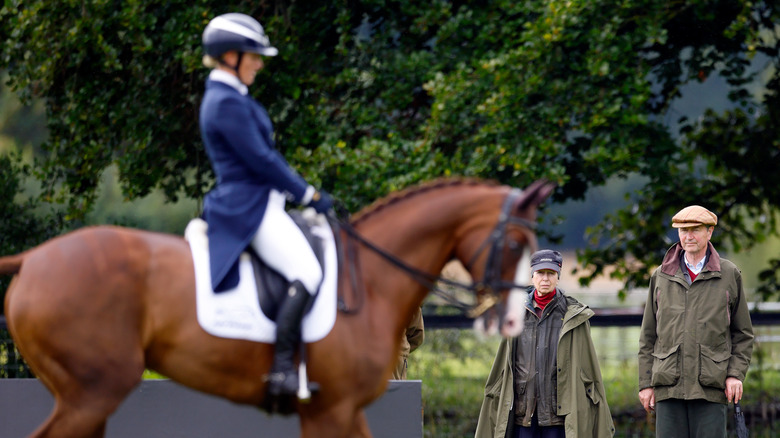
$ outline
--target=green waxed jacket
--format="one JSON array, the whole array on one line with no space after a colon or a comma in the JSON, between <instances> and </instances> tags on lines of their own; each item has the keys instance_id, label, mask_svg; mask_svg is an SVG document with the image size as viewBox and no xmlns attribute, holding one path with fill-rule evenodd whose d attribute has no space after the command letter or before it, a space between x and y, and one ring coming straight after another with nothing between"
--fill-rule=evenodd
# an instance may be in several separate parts
<instances>
[{"instance_id":1,"label":"green waxed jacket","mask_svg":"<svg viewBox=\"0 0 780 438\"><path fill-rule=\"evenodd\" d=\"M727 377L734 377L743 382L751 359L754 335L740 272L732 262L721 258L712 245L708 242L707 261L703 269L691 283L682 261L684 251L678 242L668 250L662 264L652 275L641 328L638 359L639 389L654 387L656 402L671 398L687 400L699 399L726 404L725 383Z\"/></svg>"},{"instance_id":2,"label":"green waxed jacket","mask_svg":"<svg viewBox=\"0 0 780 438\"><path fill-rule=\"evenodd\" d=\"M567 438L584 437L602 438L614 436L614 427L606 396L596 352L590 334L590 326L588 321L594 314L592 310L571 297L566 297L568 304L558 341L557 358L557 414L565 417L564 427ZM513 407L515 387L513 373L512 360L517 343L510 339L503 339L500 344L491 370L485 385L485 393L474 438L499 438L510 437L514 428L515 418Z\"/></svg>"}]
</instances>

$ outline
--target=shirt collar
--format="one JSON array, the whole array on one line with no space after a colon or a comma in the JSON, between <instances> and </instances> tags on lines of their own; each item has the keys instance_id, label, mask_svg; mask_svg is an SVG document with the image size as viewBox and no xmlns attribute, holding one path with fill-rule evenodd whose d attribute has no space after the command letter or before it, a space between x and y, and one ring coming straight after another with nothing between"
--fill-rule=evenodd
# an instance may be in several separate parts
<instances>
[{"instance_id":1,"label":"shirt collar","mask_svg":"<svg viewBox=\"0 0 780 438\"><path fill-rule=\"evenodd\" d=\"M699 261L695 266L688 262L686 256L685 258L685 253L683 253L683 260L687 268L691 270L693 273L698 275L702 270L707 260L707 256L706 256Z\"/></svg>"},{"instance_id":2,"label":"shirt collar","mask_svg":"<svg viewBox=\"0 0 780 438\"><path fill-rule=\"evenodd\" d=\"M248 95L248 87L244 84L235 76L227 72L217 69L213 69L209 75L209 79L215 81L224 83L236 89L240 94L244 95Z\"/></svg>"}]
</instances>

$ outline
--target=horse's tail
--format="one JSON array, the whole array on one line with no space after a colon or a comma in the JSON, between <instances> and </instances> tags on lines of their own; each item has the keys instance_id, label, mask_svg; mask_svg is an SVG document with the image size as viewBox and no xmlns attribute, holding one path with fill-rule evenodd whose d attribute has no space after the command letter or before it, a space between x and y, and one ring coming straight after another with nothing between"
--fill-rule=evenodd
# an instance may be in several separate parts
<instances>
[{"instance_id":1,"label":"horse's tail","mask_svg":"<svg viewBox=\"0 0 780 438\"><path fill-rule=\"evenodd\" d=\"M25 258L26 253L22 253L3 257L0 257L0 275L7 275L14 274L18 273L22 265Z\"/></svg>"}]
</instances>

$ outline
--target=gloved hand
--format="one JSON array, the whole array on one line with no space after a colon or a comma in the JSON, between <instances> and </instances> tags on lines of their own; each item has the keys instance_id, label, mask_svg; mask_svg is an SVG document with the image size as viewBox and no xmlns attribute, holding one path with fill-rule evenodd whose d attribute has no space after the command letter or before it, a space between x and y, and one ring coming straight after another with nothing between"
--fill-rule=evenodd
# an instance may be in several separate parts
<instances>
[{"instance_id":1,"label":"gloved hand","mask_svg":"<svg viewBox=\"0 0 780 438\"><path fill-rule=\"evenodd\" d=\"M327 192L323 191L316 191L309 205L314 208L317 213L325 213L333 208L333 199Z\"/></svg>"}]
</instances>

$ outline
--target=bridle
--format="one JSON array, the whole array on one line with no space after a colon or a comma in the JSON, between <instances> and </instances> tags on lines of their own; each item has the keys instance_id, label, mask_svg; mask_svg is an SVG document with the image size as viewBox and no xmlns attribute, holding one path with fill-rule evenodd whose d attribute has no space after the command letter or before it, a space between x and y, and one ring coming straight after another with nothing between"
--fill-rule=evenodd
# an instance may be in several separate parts
<instances>
[{"instance_id":1,"label":"bridle","mask_svg":"<svg viewBox=\"0 0 780 438\"><path fill-rule=\"evenodd\" d=\"M511 213L514 206L521 196L523 191L515 188L510 191L505 200L497 223L494 229L482 243L465 267L470 271L476 261L488 246L490 248L485 265L485 270L482 281L476 284L475 292L484 292L485 297L481 303L468 311L470 317L477 317L496 305L499 301L499 294L502 289L526 289L529 285L519 285L511 281L501 279L501 269L503 265L503 256L506 243L507 229L509 225L516 225L531 231L535 230L536 224L524 218L513 216Z\"/></svg>"},{"instance_id":2,"label":"bridle","mask_svg":"<svg viewBox=\"0 0 780 438\"><path fill-rule=\"evenodd\" d=\"M501 272L508 225L517 225L529 231L535 231L536 225L533 221L511 215L514 206L522 195L522 190L513 188L505 198L496 226L480 245L466 266L469 271L481 254L488 250L484 274L481 280L472 284L467 284L427 273L409 265L397 257L364 238L347 220L335 219L335 226L342 229L352 238L407 274L414 280L455 307L466 313L469 318L476 318L500 302L500 291L506 289L526 289L529 285L520 285L501 279ZM449 291L439 288L438 283L477 294L487 294L482 302L475 306L462 302ZM354 265L349 265L353 290L357 290L359 282L354 274L357 269ZM353 313L359 309L339 308L342 312Z\"/></svg>"}]
</instances>

